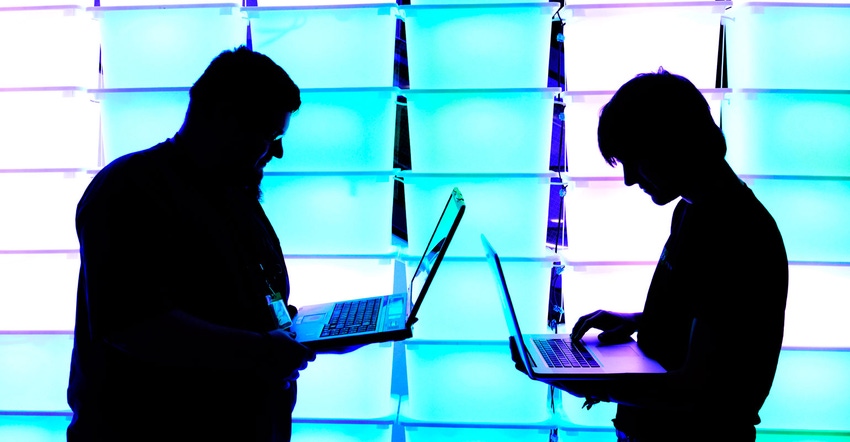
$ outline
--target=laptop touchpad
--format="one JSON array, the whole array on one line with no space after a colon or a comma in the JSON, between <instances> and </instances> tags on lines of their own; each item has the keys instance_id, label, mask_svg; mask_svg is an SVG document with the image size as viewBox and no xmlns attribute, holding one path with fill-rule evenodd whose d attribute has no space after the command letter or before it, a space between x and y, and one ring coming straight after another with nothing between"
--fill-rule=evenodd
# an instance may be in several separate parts
<instances>
[{"instance_id":1,"label":"laptop touchpad","mask_svg":"<svg viewBox=\"0 0 850 442\"><path fill-rule=\"evenodd\" d=\"M601 355L599 356L610 357L634 357L637 353L634 349L632 345L628 344L622 345L597 346L593 349Z\"/></svg>"}]
</instances>

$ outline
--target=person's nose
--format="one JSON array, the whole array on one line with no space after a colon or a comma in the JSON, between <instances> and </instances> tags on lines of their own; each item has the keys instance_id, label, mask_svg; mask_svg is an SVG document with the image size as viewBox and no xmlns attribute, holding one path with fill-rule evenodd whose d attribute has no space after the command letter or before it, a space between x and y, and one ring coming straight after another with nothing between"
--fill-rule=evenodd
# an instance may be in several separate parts
<instances>
[{"instance_id":1,"label":"person's nose","mask_svg":"<svg viewBox=\"0 0 850 442\"><path fill-rule=\"evenodd\" d=\"M278 139L273 140L271 144L269 153L274 157L279 159L282 158L283 153L282 140L281 138L276 138Z\"/></svg>"}]
</instances>

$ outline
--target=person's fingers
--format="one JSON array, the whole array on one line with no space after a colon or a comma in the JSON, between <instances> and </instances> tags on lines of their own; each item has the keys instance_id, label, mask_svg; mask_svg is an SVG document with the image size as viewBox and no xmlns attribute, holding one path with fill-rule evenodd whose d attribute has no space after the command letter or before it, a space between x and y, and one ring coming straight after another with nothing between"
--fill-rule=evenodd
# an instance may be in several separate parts
<instances>
[{"instance_id":1,"label":"person's fingers","mask_svg":"<svg viewBox=\"0 0 850 442\"><path fill-rule=\"evenodd\" d=\"M298 310L295 306L289 305L286 306L288 312L290 316L290 318L295 318L295 317L297 314Z\"/></svg>"},{"instance_id":2,"label":"person's fingers","mask_svg":"<svg viewBox=\"0 0 850 442\"><path fill-rule=\"evenodd\" d=\"M611 330L602 332L598 335L598 339L600 343L607 344L617 344L627 342L630 338L631 334L631 330L627 327L623 326L618 326Z\"/></svg>"},{"instance_id":3,"label":"person's fingers","mask_svg":"<svg viewBox=\"0 0 850 442\"><path fill-rule=\"evenodd\" d=\"M598 310L590 314L581 317L577 322L573 329L571 336L573 340L578 340L582 338L587 331L596 326L596 323L603 317L606 312Z\"/></svg>"}]
</instances>

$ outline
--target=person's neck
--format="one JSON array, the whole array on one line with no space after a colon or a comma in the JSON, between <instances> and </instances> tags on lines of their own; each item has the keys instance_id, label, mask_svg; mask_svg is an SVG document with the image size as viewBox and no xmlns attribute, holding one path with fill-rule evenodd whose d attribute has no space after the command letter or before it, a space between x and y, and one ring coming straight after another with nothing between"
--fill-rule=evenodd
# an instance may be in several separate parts
<instances>
[{"instance_id":1,"label":"person's neck","mask_svg":"<svg viewBox=\"0 0 850 442\"><path fill-rule=\"evenodd\" d=\"M182 148L185 149L191 163L200 170L205 171L214 171L224 169L225 163L221 158L218 139L208 132L194 130L184 124L178 131L176 135Z\"/></svg>"},{"instance_id":2,"label":"person's neck","mask_svg":"<svg viewBox=\"0 0 850 442\"><path fill-rule=\"evenodd\" d=\"M728 196L741 189L743 183L724 159L706 164L689 172L686 189L682 194L682 198L691 203L696 205L724 199Z\"/></svg>"}]
</instances>

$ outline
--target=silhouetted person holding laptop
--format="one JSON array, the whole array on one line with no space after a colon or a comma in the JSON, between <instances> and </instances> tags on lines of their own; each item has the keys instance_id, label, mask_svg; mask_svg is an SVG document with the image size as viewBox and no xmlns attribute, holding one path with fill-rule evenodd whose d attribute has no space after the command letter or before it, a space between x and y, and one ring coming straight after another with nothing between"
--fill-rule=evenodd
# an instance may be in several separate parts
<instances>
[{"instance_id":1,"label":"silhouetted person holding laptop","mask_svg":"<svg viewBox=\"0 0 850 442\"><path fill-rule=\"evenodd\" d=\"M760 421L758 413L771 388L782 343L788 282L788 264L783 241L774 219L725 161L726 145L722 132L715 123L703 94L687 79L659 69L659 73L641 74L623 85L601 110L597 138L602 156L611 165L622 164L625 185L638 185L660 206L679 198L670 231L649 288L642 313L593 312L580 318L572 329L573 339L578 339L591 329L601 329L600 342L621 343L637 332L638 344L647 355L661 363L668 373L635 375L608 381L558 381L551 384L590 402L609 401L618 403L615 425L619 441L754 441L755 427ZM517 367L522 367L512 342Z\"/></svg>"},{"instance_id":2,"label":"silhouetted person holding laptop","mask_svg":"<svg viewBox=\"0 0 850 442\"><path fill-rule=\"evenodd\" d=\"M281 327L268 301L275 298L285 307L289 296L289 278L279 241L258 200L264 165L283 155L282 139L292 114L301 106L300 90L283 69L266 56L241 47L218 55L190 90L190 102L183 125L173 137L149 149L125 155L103 168L94 178L77 206L76 224L82 260L78 289L76 323L68 398L74 416L67 432L68 441L289 441L298 374L316 355Z\"/></svg>"}]
</instances>

